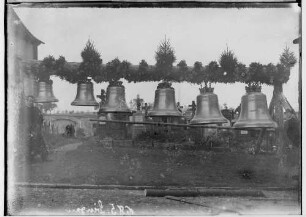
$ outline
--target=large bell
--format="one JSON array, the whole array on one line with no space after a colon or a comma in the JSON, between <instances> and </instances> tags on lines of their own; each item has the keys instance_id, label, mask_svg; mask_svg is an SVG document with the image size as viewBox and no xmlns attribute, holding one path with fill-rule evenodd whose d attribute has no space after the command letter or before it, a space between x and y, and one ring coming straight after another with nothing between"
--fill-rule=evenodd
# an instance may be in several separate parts
<instances>
[{"instance_id":1,"label":"large bell","mask_svg":"<svg viewBox=\"0 0 306 217\"><path fill-rule=\"evenodd\" d=\"M98 106L98 104L95 99L94 97L93 88L93 83L91 82L87 82L85 83L78 83L77 86L77 94L75 99L71 104L71 105L76 106Z\"/></svg>"},{"instance_id":2,"label":"large bell","mask_svg":"<svg viewBox=\"0 0 306 217\"><path fill-rule=\"evenodd\" d=\"M205 92L197 96L197 103L196 112L193 118L190 123L193 124L216 124L225 123L229 121L222 115L220 110L219 108L218 99L217 95L212 92Z\"/></svg>"},{"instance_id":3,"label":"large bell","mask_svg":"<svg viewBox=\"0 0 306 217\"><path fill-rule=\"evenodd\" d=\"M49 83L45 82L39 82L38 85L38 92L35 98L35 102L38 103L45 103L54 102L58 102L58 99L56 99L53 93L52 84L52 82Z\"/></svg>"},{"instance_id":4,"label":"large bell","mask_svg":"<svg viewBox=\"0 0 306 217\"><path fill-rule=\"evenodd\" d=\"M100 108L99 113L104 112L130 112L130 110L127 105L126 103L125 96L125 88L122 86L110 86L107 88L106 97L106 101L104 105Z\"/></svg>"},{"instance_id":5,"label":"large bell","mask_svg":"<svg viewBox=\"0 0 306 217\"><path fill-rule=\"evenodd\" d=\"M273 121L269 114L268 110L266 97L263 93L259 92L251 92L242 96L241 103L241 111L239 117L237 121L234 125L235 128L242 128L240 129L249 128L275 128L277 127L277 123Z\"/></svg>"},{"instance_id":6,"label":"large bell","mask_svg":"<svg viewBox=\"0 0 306 217\"><path fill-rule=\"evenodd\" d=\"M156 89L155 94L155 98L154 103L153 110L148 113L148 116L153 116L151 117L158 116L169 116L178 117L183 115L178 111L175 100L175 92L173 88L162 88L160 89Z\"/></svg>"}]
</instances>

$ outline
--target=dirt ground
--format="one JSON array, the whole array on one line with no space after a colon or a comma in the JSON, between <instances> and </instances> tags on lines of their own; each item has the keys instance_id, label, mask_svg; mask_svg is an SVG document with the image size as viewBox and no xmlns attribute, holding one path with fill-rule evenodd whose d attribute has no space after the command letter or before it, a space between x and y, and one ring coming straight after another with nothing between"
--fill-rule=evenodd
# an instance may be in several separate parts
<instances>
[{"instance_id":1,"label":"dirt ground","mask_svg":"<svg viewBox=\"0 0 306 217\"><path fill-rule=\"evenodd\" d=\"M301 209L296 196L296 192L286 191L264 191L266 198L260 197L189 197L181 198L189 203L184 203L177 201L170 200L165 197L145 197L143 191L131 190L120 190L116 189L112 190L90 189L57 189L35 188L16 188L17 196L14 201L14 209L10 209L10 214L19 215L190 215L244 214L268 214L279 215L294 214L296 215L301 213Z\"/></svg>"},{"instance_id":2,"label":"dirt ground","mask_svg":"<svg viewBox=\"0 0 306 217\"><path fill-rule=\"evenodd\" d=\"M11 214L26 215L48 215L52 214L65 215L161 215L194 215L239 214L300 214L300 206L297 175L299 170L296 152L288 153L288 168L286 173L279 174L278 168L278 160L274 154L262 154L254 155L240 152L230 151L221 152L178 148L172 145L166 144L153 145L149 144L136 145L129 141L102 141L93 138L80 140L76 139L61 141L60 146L57 142L50 148L51 152L48 161L42 162L38 159L30 164L19 159L15 168L16 183L30 183L90 185L154 186L159 187L171 186L184 187L232 187L248 189L266 189L270 187L293 188L298 190L287 191L264 191L266 198L242 197L196 197L182 198L191 204L170 200L163 197L145 197L144 192L139 190L105 189L60 189L17 187L13 187L9 193L9 209Z\"/></svg>"},{"instance_id":3,"label":"dirt ground","mask_svg":"<svg viewBox=\"0 0 306 217\"><path fill-rule=\"evenodd\" d=\"M172 147L164 148L147 146L145 147L136 147L130 141L112 142L103 142L93 139L81 140L72 143L54 148L47 162L38 161L28 164L24 162L20 162L16 168L16 182L47 183L88 184L101 185L131 185L170 186L198 186L211 187L209 186L228 187L297 187L298 183L296 175L299 171L299 168L294 161L285 174L279 174L278 169L278 158L274 155L264 154L254 155L246 153L230 152L219 152L200 150L186 150L171 148Z\"/></svg>"}]
</instances>

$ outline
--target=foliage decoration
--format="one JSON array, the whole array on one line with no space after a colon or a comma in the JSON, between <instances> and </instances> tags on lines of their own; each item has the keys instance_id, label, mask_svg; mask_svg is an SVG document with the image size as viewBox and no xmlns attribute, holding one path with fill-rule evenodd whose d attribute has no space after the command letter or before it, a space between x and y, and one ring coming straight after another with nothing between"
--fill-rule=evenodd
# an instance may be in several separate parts
<instances>
[{"instance_id":1,"label":"foliage decoration","mask_svg":"<svg viewBox=\"0 0 306 217\"><path fill-rule=\"evenodd\" d=\"M82 61L80 64L74 63L70 63L68 64L63 56L60 56L55 62L56 76L71 83L88 82L88 77L91 77L95 82L99 83L105 80L105 76L103 75L102 66L102 59L100 58L100 54L95 48L93 43L89 39L81 53Z\"/></svg>"},{"instance_id":2,"label":"foliage decoration","mask_svg":"<svg viewBox=\"0 0 306 217\"><path fill-rule=\"evenodd\" d=\"M166 82L160 82L157 87L157 89L161 89L168 88L175 89L172 87L172 83Z\"/></svg>"},{"instance_id":3,"label":"foliage decoration","mask_svg":"<svg viewBox=\"0 0 306 217\"><path fill-rule=\"evenodd\" d=\"M75 77L76 72L78 69L78 65L76 64L68 64L65 59L65 57L61 56L55 61L56 74L60 79L65 80L71 83L77 83L78 81L76 75Z\"/></svg>"},{"instance_id":4,"label":"foliage decoration","mask_svg":"<svg viewBox=\"0 0 306 217\"><path fill-rule=\"evenodd\" d=\"M175 74L176 80L174 81L179 82L188 81L188 74L190 74L189 71L190 71L187 64L185 60L181 60L177 65L177 70L173 70L175 71Z\"/></svg>"},{"instance_id":5,"label":"foliage decoration","mask_svg":"<svg viewBox=\"0 0 306 217\"><path fill-rule=\"evenodd\" d=\"M81 53L82 61L80 65L76 74L77 80L80 82L87 82L88 77L91 77L94 81L97 76L101 76L101 71L102 59L99 57L101 56L99 52L95 49L94 44L89 40L88 40L86 45L82 52Z\"/></svg>"},{"instance_id":6,"label":"foliage decoration","mask_svg":"<svg viewBox=\"0 0 306 217\"><path fill-rule=\"evenodd\" d=\"M212 83L218 82L218 74L222 74L221 73L217 73L221 70L220 67L216 61L211 61L206 67L207 78L207 82Z\"/></svg>"},{"instance_id":7,"label":"foliage decoration","mask_svg":"<svg viewBox=\"0 0 306 217\"><path fill-rule=\"evenodd\" d=\"M244 78L244 83L248 84L247 85L246 90L248 92L260 92L261 90L261 84L267 82L267 73L262 73L264 72L262 64L255 62L254 62L250 64L248 69Z\"/></svg>"},{"instance_id":8,"label":"foliage decoration","mask_svg":"<svg viewBox=\"0 0 306 217\"><path fill-rule=\"evenodd\" d=\"M288 47L286 47L280 57L280 64L287 68L291 68L292 67L296 64L297 60L293 52L292 53Z\"/></svg>"},{"instance_id":9,"label":"foliage decoration","mask_svg":"<svg viewBox=\"0 0 306 217\"><path fill-rule=\"evenodd\" d=\"M130 71L130 69L131 63L125 60L123 60L120 65L120 68L119 69L121 74L121 78L124 78L129 76L130 74L131 69Z\"/></svg>"},{"instance_id":10,"label":"foliage decoration","mask_svg":"<svg viewBox=\"0 0 306 217\"><path fill-rule=\"evenodd\" d=\"M245 82L247 74L247 68L245 64L239 62L237 65L236 69L235 70L235 74L234 74L236 82Z\"/></svg>"},{"instance_id":11,"label":"foliage decoration","mask_svg":"<svg viewBox=\"0 0 306 217\"><path fill-rule=\"evenodd\" d=\"M155 54L156 64L150 67L145 60L141 60L138 66L132 66L127 60L121 61L117 58L109 62L103 67L99 52L94 47L93 43L88 41L81 54L83 60L81 64L77 63L67 63L63 55L56 59L51 56L46 57L40 62L39 66L31 65L33 73L39 81L44 81L49 82L51 75L55 75L62 79L71 83L86 82L88 77L91 77L95 82L99 83L104 81L109 82L113 85L123 85L119 80L123 78L129 82L161 81L157 88L171 88L171 82L181 82L185 81L190 83L199 84L205 83L204 87L208 87L203 91L211 91L211 83L228 83L241 82L246 83L250 88L252 85L254 90L263 84L272 85L285 83L289 80L290 70L297 62L293 52L286 48L280 56L279 63L275 65L271 63L264 65L254 62L248 66L238 61L234 53L227 48L221 55L219 61L212 61L205 65L198 61L195 62L192 68L187 66L186 61L182 59L175 68L173 65L176 59L173 47L171 47L169 39L165 39L160 44Z\"/></svg>"},{"instance_id":12,"label":"foliage decoration","mask_svg":"<svg viewBox=\"0 0 306 217\"><path fill-rule=\"evenodd\" d=\"M128 72L122 77L129 82L135 82L133 83L140 82L151 81L152 79L152 74L149 73L149 67L148 63L144 60L141 60L137 69L133 68L134 67L129 67L129 68Z\"/></svg>"},{"instance_id":13,"label":"foliage decoration","mask_svg":"<svg viewBox=\"0 0 306 217\"><path fill-rule=\"evenodd\" d=\"M49 83L51 82L50 77L51 75L55 74L55 59L53 56L49 55L48 57L45 57L39 65L38 68L38 70L33 70L34 73L36 78L39 82L45 82Z\"/></svg>"},{"instance_id":14,"label":"foliage decoration","mask_svg":"<svg viewBox=\"0 0 306 217\"><path fill-rule=\"evenodd\" d=\"M270 63L266 65L265 64L263 71L264 69L264 73L266 73L268 77L267 83L265 84L273 84L274 82L274 78L277 73L277 69L278 70L276 66L274 64Z\"/></svg>"},{"instance_id":15,"label":"foliage decoration","mask_svg":"<svg viewBox=\"0 0 306 217\"><path fill-rule=\"evenodd\" d=\"M199 84L203 82L204 78L204 71L203 64L201 62L197 61L194 64L192 71L192 76L190 82L193 83Z\"/></svg>"},{"instance_id":16,"label":"foliage decoration","mask_svg":"<svg viewBox=\"0 0 306 217\"><path fill-rule=\"evenodd\" d=\"M165 40L161 42L155 54L155 58L156 62L155 67L155 73L156 73L158 78L159 78L165 82L169 82L169 81L173 80L173 74L172 72L173 64L176 60L174 49L171 47L170 40L165 38Z\"/></svg>"},{"instance_id":17,"label":"foliage decoration","mask_svg":"<svg viewBox=\"0 0 306 217\"><path fill-rule=\"evenodd\" d=\"M141 60L140 64L139 62L139 67L137 72L138 76L139 74L138 81L140 80L142 80L151 79L148 76L149 69L149 65L148 64L145 60Z\"/></svg>"},{"instance_id":18,"label":"foliage decoration","mask_svg":"<svg viewBox=\"0 0 306 217\"><path fill-rule=\"evenodd\" d=\"M106 75L105 81L108 81L110 84L110 86L123 86L121 81L118 81L122 78L126 78L127 80L131 80L132 75L136 74L135 73L131 73L130 66L132 65L127 61L125 60L121 62L118 58L115 58L115 59L107 63L105 67L105 77Z\"/></svg>"},{"instance_id":19,"label":"foliage decoration","mask_svg":"<svg viewBox=\"0 0 306 217\"><path fill-rule=\"evenodd\" d=\"M179 71L184 72L185 72L189 69L188 68L187 64L185 60L181 60L177 65L179 69Z\"/></svg>"},{"instance_id":20,"label":"foliage decoration","mask_svg":"<svg viewBox=\"0 0 306 217\"><path fill-rule=\"evenodd\" d=\"M274 85L279 85L285 83L289 80L290 74L290 68L293 67L296 61L294 54L286 47L280 57L280 62L276 65L270 63L266 65L263 65L259 63L254 62L250 64L247 69L244 64L238 63L235 74L235 80L238 82L242 82L247 84L246 91L261 91L261 84Z\"/></svg>"},{"instance_id":21,"label":"foliage decoration","mask_svg":"<svg viewBox=\"0 0 306 217\"><path fill-rule=\"evenodd\" d=\"M106 80L110 82L117 81L122 78L122 74L120 70L121 66L121 61L117 58L115 58L115 59L107 63L105 67L106 79Z\"/></svg>"},{"instance_id":22,"label":"foliage decoration","mask_svg":"<svg viewBox=\"0 0 306 217\"><path fill-rule=\"evenodd\" d=\"M218 74L218 78L219 82L224 83L234 83L235 81L235 73L238 62L238 61L233 52L227 48L221 55L219 61L220 67L221 65L222 70L220 70Z\"/></svg>"},{"instance_id":23,"label":"foliage decoration","mask_svg":"<svg viewBox=\"0 0 306 217\"><path fill-rule=\"evenodd\" d=\"M121 81L115 80L117 81L109 81L109 87L124 87L123 84L123 82Z\"/></svg>"},{"instance_id":24,"label":"foliage decoration","mask_svg":"<svg viewBox=\"0 0 306 217\"><path fill-rule=\"evenodd\" d=\"M188 68L187 64L185 60L181 60L177 65L178 69L176 72L177 82L190 81L192 77L192 75Z\"/></svg>"}]
</instances>

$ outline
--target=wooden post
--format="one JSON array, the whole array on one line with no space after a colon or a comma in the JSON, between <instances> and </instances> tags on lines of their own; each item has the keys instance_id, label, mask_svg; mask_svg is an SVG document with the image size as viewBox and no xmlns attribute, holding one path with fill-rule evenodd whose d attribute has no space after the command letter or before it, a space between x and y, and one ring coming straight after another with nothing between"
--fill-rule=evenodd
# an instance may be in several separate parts
<instances>
[{"instance_id":1,"label":"wooden post","mask_svg":"<svg viewBox=\"0 0 306 217\"><path fill-rule=\"evenodd\" d=\"M274 85L273 97L274 101L274 119L277 123L278 124L278 128L276 131L276 143L278 147L277 154L279 158L279 168L280 172L283 172L285 168L286 160L285 147L284 138L285 140L284 123L283 111L282 98L283 87L280 83Z\"/></svg>"}]
</instances>

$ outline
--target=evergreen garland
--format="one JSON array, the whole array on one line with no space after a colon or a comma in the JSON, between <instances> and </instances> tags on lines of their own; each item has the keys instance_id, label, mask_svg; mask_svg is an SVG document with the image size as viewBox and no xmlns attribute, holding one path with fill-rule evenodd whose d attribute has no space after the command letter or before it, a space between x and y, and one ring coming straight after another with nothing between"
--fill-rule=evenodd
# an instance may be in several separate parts
<instances>
[{"instance_id":1,"label":"evergreen garland","mask_svg":"<svg viewBox=\"0 0 306 217\"><path fill-rule=\"evenodd\" d=\"M157 87L157 89L161 89L168 88L175 89L172 87L172 83L171 83L164 81L165 82L160 82Z\"/></svg>"},{"instance_id":2,"label":"evergreen garland","mask_svg":"<svg viewBox=\"0 0 306 217\"><path fill-rule=\"evenodd\" d=\"M260 92L261 90L261 84L267 82L267 73L263 73L264 69L262 64L255 62L254 62L250 64L248 69L244 78L244 83L248 84L247 85L246 90L248 92Z\"/></svg>"},{"instance_id":3,"label":"evergreen garland","mask_svg":"<svg viewBox=\"0 0 306 217\"><path fill-rule=\"evenodd\" d=\"M286 83L289 79L290 75L290 68L294 66L297 62L295 57L293 53L286 47L280 57L280 62L276 65L270 63L265 65L258 63L252 62L247 69L243 64L239 63L236 69L236 81L245 83L249 86L246 87L247 91L260 91L262 84L273 85Z\"/></svg>"},{"instance_id":4,"label":"evergreen garland","mask_svg":"<svg viewBox=\"0 0 306 217\"><path fill-rule=\"evenodd\" d=\"M192 76L190 82L193 83L199 84L203 82L204 78L203 73L204 75L204 70L203 66L201 62L196 61L194 64L192 71Z\"/></svg>"},{"instance_id":5,"label":"evergreen garland","mask_svg":"<svg viewBox=\"0 0 306 217\"><path fill-rule=\"evenodd\" d=\"M106 79L107 81L112 82L117 81L121 79L123 74L122 73L120 70L121 65L121 61L117 58L115 58L115 59L107 63L105 67Z\"/></svg>"},{"instance_id":6,"label":"evergreen garland","mask_svg":"<svg viewBox=\"0 0 306 217\"><path fill-rule=\"evenodd\" d=\"M77 83L78 81L77 77L75 75L78 69L78 66L76 65L72 66L66 63L65 57L61 56L55 61L56 73L56 74L60 79L65 80L71 83Z\"/></svg>"},{"instance_id":7,"label":"evergreen garland","mask_svg":"<svg viewBox=\"0 0 306 217\"><path fill-rule=\"evenodd\" d=\"M76 73L76 75L78 82L87 82L88 77L90 77L95 80L96 76L101 76L101 69L102 59L100 58L100 54L95 48L93 43L89 40L88 40L86 45L82 52L81 51L81 56L83 60L80 65L78 70Z\"/></svg>"},{"instance_id":8,"label":"evergreen garland","mask_svg":"<svg viewBox=\"0 0 306 217\"><path fill-rule=\"evenodd\" d=\"M160 78L165 82L173 81L173 76L172 72L173 64L176 60L174 49L171 47L170 40L165 38L165 40L161 42L156 52L155 57L156 62L155 67L156 65L155 71L156 75ZM156 79L155 77L154 80Z\"/></svg>"},{"instance_id":9,"label":"evergreen garland","mask_svg":"<svg viewBox=\"0 0 306 217\"><path fill-rule=\"evenodd\" d=\"M263 84L272 85L285 83L289 80L290 72L290 68L294 66L297 61L293 53L287 48L285 48L277 65L271 63L264 65L254 62L247 67L238 61L234 53L228 49L222 53L218 62L212 61L205 66L200 62L195 62L193 68L189 69L185 60L181 60L174 69L173 64L176 59L174 54L174 50L170 45L169 40L165 39L159 46L155 56L156 62L155 66L149 66L145 60L141 60L138 67L131 67L131 64L125 60L121 62L117 57L102 67L102 60L99 53L95 49L92 43L89 40L81 54L83 60L81 64L73 63L68 64L62 55L57 60L52 56L48 56L41 61L38 67L31 65L31 69L38 81L50 82L50 76L55 75L62 79L71 83L86 82L89 76L97 83L104 82L109 82L113 85L123 85L119 80L123 78L129 82L163 81L157 87L171 88L171 82L181 82L185 81L196 84L204 83L206 87L212 83L225 83L242 82L247 84L249 89L257 89Z\"/></svg>"},{"instance_id":10,"label":"evergreen garland","mask_svg":"<svg viewBox=\"0 0 306 217\"><path fill-rule=\"evenodd\" d=\"M139 67L137 71L134 73L138 75L139 76L135 76L138 78L136 82L143 81L141 80L146 81L150 80L151 78L149 76L149 67L148 63L144 60L141 60L140 64L139 62ZM146 80L147 78L148 80Z\"/></svg>"},{"instance_id":11,"label":"evergreen garland","mask_svg":"<svg viewBox=\"0 0 306 217\"><path fill-rule=\"evenodd\" d=\"M219 62L220 65L222 70L218 71L218 78L219 82L224 83L234 83L235 81L235 72L237 67L238 61L233 52L229 50L228 49L222 53L220 57Z\"/></svg>"},{"instance_id":12,"label":"evergreen garland","mask_svg":"<svg viewBox=\"0 0 306 217\"><path fill-rule=\"evenodd\" d=\"M188 76L188 68L187 64L185 60L181 60L177 65L178 69L179 70L175 71L175 75L173 76L177 79L174 81L179 82L188 81L187 74Z\"/></svg>"},{"instance_id":13,"label":"evergreen garland","mask_svg":"<svg viewBox=\"0 0 306 217\"><path fill-rule=\"evenodd\" d=\"M297 60L293 52L292 53L288 47L286 47L280 57L280 64L287 68L291 68L292 67L296 64Z\"/></svg>"},{"instance_id":14,"label":"evergreen garland","mask_svg":"<svg viewBox=\"0 0 306 217\"><path fill-rule=\"evenodd\" d=\"M55 74L55 68L56 70L55 64L55 60L53 56L49 55L48 57L45 57L39 65L37 70L32 70L36 78L39 82L44 82L51 83L50 76L54 74Z\"/></svg>"},{"instance_id":15,"label":"evergreen garland","mask_svg":"<svg viewBox=\"0 0 306 217\"><path fill-rule=\"evenodd\" d=\"M219 78L218 80L218 75L221 74L221 72L220 74L221 69L219 65L216 61L212 61L206 66L207 80L210 83L214 83L218 82Z\"/></svg>"}]
</instances>

